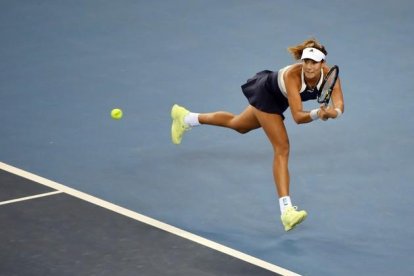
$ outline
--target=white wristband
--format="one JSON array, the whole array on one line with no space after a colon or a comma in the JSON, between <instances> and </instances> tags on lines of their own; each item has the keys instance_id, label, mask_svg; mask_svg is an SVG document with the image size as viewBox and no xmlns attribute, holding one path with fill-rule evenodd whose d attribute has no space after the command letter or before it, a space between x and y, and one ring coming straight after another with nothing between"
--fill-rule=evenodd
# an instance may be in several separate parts
<instances>
[{"instance_id":1,"label":"white wristband","mask_svg":"<svg viewBox=\"0 0 414 276\"><path fill-rule=\"evenodd\" d=\"M313 121L319 119L318 113L320 109L318 108L319 109L314 109L310 111L310 116Z\"/></svg>"},{"instance_id":2,"label":"white wristband","mask_svg":"<svg viewBox=\"0 0 414 276\"><path fill-rule=\"evenodd\" d=\"M342 114L342 112L340 108L335 108L335 110L337 113L337 115L335 119L339 118Z\"/></svg>"}]
</instances>

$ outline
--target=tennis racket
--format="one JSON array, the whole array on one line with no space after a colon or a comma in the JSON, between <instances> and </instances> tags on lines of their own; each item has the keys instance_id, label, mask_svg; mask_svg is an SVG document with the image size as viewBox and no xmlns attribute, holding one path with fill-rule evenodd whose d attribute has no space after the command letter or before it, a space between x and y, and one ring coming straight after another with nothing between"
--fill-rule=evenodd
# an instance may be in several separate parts
<instances>
[{"instance_id":1,"label":"tennis racket","mask_svg":"<svg viewBox=\"0 0 414 276\"><path fill-rule=\"evenodd\" d=\"M317 99L318 103L322 103L326 106L328 105L331 97L332 91L334 87L338 77L339 73L339 67L335 64L329 71L325 77L318 92L318 96Z\"/></svg>"}]
</instances>

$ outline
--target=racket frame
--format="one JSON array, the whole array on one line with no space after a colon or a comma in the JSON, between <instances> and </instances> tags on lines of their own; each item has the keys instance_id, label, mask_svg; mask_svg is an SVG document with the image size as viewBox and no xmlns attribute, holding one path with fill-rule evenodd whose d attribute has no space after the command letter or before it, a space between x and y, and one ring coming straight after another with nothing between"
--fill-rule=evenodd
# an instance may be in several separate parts
<instances>
[{"instance_id":1,"label":"racket frame","mask_svg":"<svg viewBox=\"0 0 414 276\"><path fill-rule=\"evenodd\" d=\"M332 92L338 78L339 74L339 68L337 65L333 65L335 66L332 66L327 74L324 79L318 91L317 99L318 103L322 104L322 103L326 106L328 105L331 97ZM336 70L336 75L332 84L330 88L329 86L328 92L325 97L321 100L320 98L322 91L322 89L325 85L331 75L331 74L335 73Z\"/></svg>"}]
</instances>

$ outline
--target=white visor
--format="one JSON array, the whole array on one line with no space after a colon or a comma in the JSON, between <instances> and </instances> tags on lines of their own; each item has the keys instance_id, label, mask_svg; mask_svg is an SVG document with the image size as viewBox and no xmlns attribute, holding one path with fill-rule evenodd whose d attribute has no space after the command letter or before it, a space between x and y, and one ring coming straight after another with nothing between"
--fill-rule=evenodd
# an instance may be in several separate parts
<instances>
[{"instance_id":1,"label":"white visor","mask_svg":"<svg viewBox=\"0 0 414 276\"><path fill-rule=\"evenodd\" d=\"M305 48L302 53L301 59L311 59L317 62L321 62L320 61L325 59L325 54L321 51L315 48Z\"/></svg>"}]
</instances>

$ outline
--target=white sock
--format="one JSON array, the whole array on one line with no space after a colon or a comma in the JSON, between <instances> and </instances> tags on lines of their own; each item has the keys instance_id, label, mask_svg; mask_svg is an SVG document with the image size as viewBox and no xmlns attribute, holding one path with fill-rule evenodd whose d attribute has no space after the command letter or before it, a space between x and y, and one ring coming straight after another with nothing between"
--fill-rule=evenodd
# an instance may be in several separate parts
<instances>
[{"instance_id":1,"label":"white sock","mask_svg":"<svg viewBox=\"0 0 414 276\"><path fill-rule=\"evenodd\" d=\"M200 123L198 119L199 113L194 113L190 112L189 114L185 116L184 121L187 124L191 127L192 127L200 125Z\"/></svg>"},{"instance_id":2,"label":"white sock","mask_svg":"<svg viewBox=\"0 0 414 276\"><path fill-rule=\"evenodd\" d=\"M291 207L292 205L291 201L290 196L285 196L280 198L279 197L279 202L281 214L283 214L283 213L287 207Z\"/></svg>"}]
</instances>

